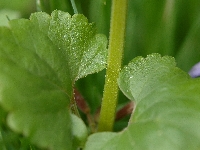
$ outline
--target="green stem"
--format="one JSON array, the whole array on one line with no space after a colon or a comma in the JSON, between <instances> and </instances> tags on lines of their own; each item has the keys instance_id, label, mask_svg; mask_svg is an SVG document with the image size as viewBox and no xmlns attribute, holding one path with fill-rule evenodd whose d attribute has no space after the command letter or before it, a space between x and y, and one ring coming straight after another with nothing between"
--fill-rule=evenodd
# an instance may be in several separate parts
<instances>
[{"instance_id":1,"label":"green stem","mask_svg":"<svg viewBox=\"0 0 200 150\"><path fill-rule=\"evenodd\" d=\"M76 6L75 0L70 0L72 5L72 7L74 11L75 14L78 14L78 10Z\"/></svg>"},{"instance_id":2,"label":"green stem","mask_svg":"<svg viewBox=\"0 0 200 150\"><path fill-rule=\"evenodd\" d=\"M111 22L110 31L109 48L109 52L107 66L106 77L103 96L101 109L99 121L98 131L112 131L113 126L115 118L115 112L117 103L118 93L118 89L117 78L118 78L121 67L122 57L123 56L124 42L125 30L126 22L127 0L113 0L112 3Z\"/></svg>"}]
</instances>

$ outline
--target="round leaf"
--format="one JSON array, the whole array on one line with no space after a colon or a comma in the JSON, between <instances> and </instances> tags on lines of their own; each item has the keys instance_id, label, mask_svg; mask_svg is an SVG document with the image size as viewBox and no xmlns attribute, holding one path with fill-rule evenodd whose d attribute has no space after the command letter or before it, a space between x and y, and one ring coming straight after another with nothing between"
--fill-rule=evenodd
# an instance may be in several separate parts
<instances>
[{"instance_id":1,"label":"round leaf","mask_svg":"<svg viewBox=\"0 0 200 150\"><path fill-rule=\"evenodd\" d=\"M73 136L74 126L72 129L72 123L70 115L70 102L73 98L73 88L74 82L80 78L92 73L99 71L105 68L107 51L106 47L107 43L105 36L95 33L94 25L89 23L83 15L77 15L71 16L67 13L55 10L51 15L41 12L35 13L31 15L30 20L26 19L12 20L10 23L10 28L4 27L0 27L0 105L7 113L7 124L11 129L28 137L32 143L44 148L51 149L60 149L58 150L72 149L73 145L73 138L78 138ZM85 133L81 133L77 137L85 136ZM79 140L85 140L80 138Z\"/></svg>"},{"instance_id":2,"label":"round leaf","mask_svg":"<svg viewBox=\"0 0 200 150\"><path fill-rule=\"evenodd\" d=\"M86 145L86 150L94 149L99 150L119 150L123 149L132 150L177 150L200 149L199 139L200 141L200 103L199 99L200 95L200 79L191 79L188 74L175 67L175 62L173 58L168 56L162 57L158 54L152 54L146 58L138 57L128 64L121 72L119 79L119 87L128 98L135 101L135 107L127 128L118 133L98 133L90 136Z\"/></svg>"}]
</instances>

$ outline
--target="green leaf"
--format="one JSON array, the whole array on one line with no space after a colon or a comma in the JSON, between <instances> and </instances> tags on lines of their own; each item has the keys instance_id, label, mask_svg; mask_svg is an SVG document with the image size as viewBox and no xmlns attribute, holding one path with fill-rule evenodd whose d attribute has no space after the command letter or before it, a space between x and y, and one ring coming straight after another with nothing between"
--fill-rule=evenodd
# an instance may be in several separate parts
<instances>
[{"instance_id":1,"label":"green leaf","mask_svg":"<svg viewBox=\"0 0 200 150\"><path fill-rule=\"evenodd\" d=\"M16 19L20 17L20 13L17 11L15 11L7 9L3 9L1 10L0 8L0 26L8 26L9 24L8 25L9 20L7 19L13 20L11 19Z\"/></svg>"},{"instance_id":2,"label":"green leaf","mask_svg":"<svg viewBox=\"0 0 200 150\"><path fill-rule=\"evenodd\" d=\"M137 57L131 62L121 72L119 79L119 85L124 94L130 99L135 101L135 108L131 117L127 128L118 133L98 133L90 136L86 145L86 150L94 149L98 150L118 150L122 149L151 150L177 150L200 149L199 139L200 141L200 103L199 99L200 95L200 79L191 79L188 74L175 67L175 62L173 58L168 56L162 57L158 54L151 54L147 58Z\"/></svg>"},{"instance_id":3,"label":"green leaf","mask_svg":"<svg viewBox=\"0 0 200 150\"><path fill-rule=\"evenodd\" d=\"M180 68L186 71L189 71L192 67L195 64L199 62L200 58L200 52L199 50L200 46L199 42L200 36L200 25L199 27L200 21L200 15L197 20L194 21L193 25L190 30L187 37L186 36L185 40L182 45L180 50L176 56L177 63Z\"/></svg>"},{"instance_id":4,"label":"green leaf","mask_svg":"<svg viewBox=\"0 0 200 150\"><path fill-rule=\"evenodd\" d=\"M73 123L72 129L72 133L74 138L73 139L73 149L77 149L79 146L84 147L84 145L87 139L88 135L87 129L83 121L78 117L72 114L71 116L72 120L72 125Z\"/></svg>"},{"instance_id":5,"label":"green leaf","mask_svg":"<svg viewBox=\"0 0 200 150\"><path fill-rule=\"evenodd\" d=\"M30 13L35 11L35 2L36 4L35 0L17 0L13 1L0 1L0 10L4 9L8 10L12 10L18 12L18 15L25 17L27 17L31 14Z\"/></svg>"},{"instance_id":6,"label":"green leaf","mask_svg":"<svg viewBox=\"0 0 200 150\"><path fill-rule=\"evenodd\" d=\"M29 21L26 19L14 20L10 22L10 28L2 27L0 29L0 104L8 114L7 123L11 129L28 137L32 143L40 147L52 149L71 149L72 145L72 137L73 137L71 124L72 124L69 110L70 104L70 100L73 99L73 86L75 81L87 75L101 70L105 68L107 52L106 48L107 42L106 37L95 33L94 25L88 23L86 18L82 15L75 15L71 17L69 14L61 11L54 11L51 16L41 12L32 14Z\"/></svg>"},{"instance_id":7,"label":"green leaf","mask_svg":"<svg viewBox=\"0 0 200 150\"><path fill-rule=\"evenodd\" d=\"M19 135L11 131L4 126L5 127L1 127L0 138L0 149L3 150L16 150L21 148L20 140L18 139L20 139Z\"/></svg>"},{"instance_id":8,"label":"green leaf","mask_svg":"<svg viewBox=\"0 0 200 150\"><path fill-rule=\"evenodd\" d=\"M43 11L50 14L52 11L57 10L66 11L70 13L70 15L73 11L72 10L71 2L68 0L58 0L60 1L54 0L37 0L37 10L39 11Z\"/></svg>"}]
</instances>

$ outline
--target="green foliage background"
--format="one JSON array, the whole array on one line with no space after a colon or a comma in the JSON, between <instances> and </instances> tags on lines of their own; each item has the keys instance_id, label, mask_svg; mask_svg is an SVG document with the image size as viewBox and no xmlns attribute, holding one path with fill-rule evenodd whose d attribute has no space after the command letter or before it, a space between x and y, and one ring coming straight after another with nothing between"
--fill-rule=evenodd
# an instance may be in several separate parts
<instances>
[{"instance_id":1,"label":"green foliage background","mask_svg":"<svg viewBox=\"0 0 200 150\"><path fill-rule=\"evenodd\" d=\"M200 56L199 55L198 49L199 45L198 42L200 16L200 1L196 0L185 1L175 0L163 0L159 1L153 0L150 1L146 0L129 0L128 8L127 25L126 42L125 49L124 64L126 64L133 58L137 56L145 56L150 53L157 52L163 55L170 55L175 57L178 62L178 66L183 70L188 71L191 67L193 65L198 62ZM78 12L84 14L89 20L89 22L95 22L97 29L98 33L102 33L109 36L109 28L110 16L111 0L101 0L97 1L87 0L82 1L80 0L75 0L78 8ZM17 14L18 18L24 17L29 18L30 14L36 11L36 4L35 0L10 0L6 1L0 1L0 11L7 10L8 12L4 13L9 17L9 11L15 11L18 15ZM73 16L73 10L71 5L70 0L63 0L59 1L49 0L41 0L45 7L46 8L40 7L46 12L50 13L56 9L62 10L68 12ZM7 20L6 16L1 16L0 20L1 19Z\"/></svg>"},{"instance_id":2,"label":"green foliage background","mask_svg":"<svg viewBox=\"0 0 200 150\"><path fill-rule=\"evenodd\" d=\"M177 64L177 66L187 72L189 71L192 66L200 60L200 1L196 0L186 1L174 0L163 0L159 1L155 0L129 0L128 8L126 36L123 65L127 65L130 60L137 56L145 56L152 53L156 52L162 55L169 55L175 57ZM87 2L81 3L82 8L81 12L88 17L91 22L95 22L97 27L98 33L104 33L108 38L109 34L109 26L110 12L111 4L109 0L95 1L87 0ZM104 82L104 72L100 72L102 73L92 75L80 81L81 85L85 86L86 91L83 91L87 100L88 100L93 109L91 110L96 110L100 105ZM120 92L119 99L119 107L128 101ZM95 85L99 85L98 87Z\"/></svg>"},{"instance_id":3,"label":"green foliage background","mask_svg":"<svg viewBox=\"0 0 200 150\"><path fill-rule=\"evenodd\" d=\"M126 36L123 65L125 65L136 56L145 56L152 53L159 53L162 55L169 55L175 57L178 67L188 72L192 66L200 60L200 0L159 0L129 0L128 8ZM55 9L62 10L68 12L72 15L74 14L73 9L69 0L41 0L40 8L36 3L35 0L10 0L6 1L0 0L0 25L8 25L6 15L7 15L9 19L22 18L20 17L28 18L32 12L42 10L50 14ZM110 0L75 0L78 10L78 12L84 14L89 20L89 22L95 22L97 31L97 33L102 33L109 37L110 10L111 6ZM81 92L89 104L93 113L100 107L103 91L105 72L105 70L97 74L93 74L79 80L76 84L77 87ZM120 130L126 126L128 118L116 123L115 130ZM128 102L128 99L120 93L119 98L119 108Z\"/></svg>"},{"instance_id":4,"label":"green foliage background","mask_svg":"<svg viewBox=\"0 0 200 150\"><path fill-rule=\"evenodd\" d=\"M126 65L132 59L137 56L144 56L156 52L162 55L167 55L174 56L178 66L185 71L189 71L192 66L200 60L200 8L200 1L198 0L183 1L177 0L163 0L159 1L155 0L129 0L128 8L126 36L123 64ZM84 14L89 20L89 22L95 22L97 30L97 33L104 33L108 38L109 34L110 12L111 4L111 0L100 0L96 1L90 0L75 0L78 10L78 12ZM100 106L104 82L105 71L99 72L101 73L91 75L78 81L77 85L88 102L93 112ZM28 18L31 13L37 11L38 6L34 0L14 0L16 1L11 0L7 1L0 1L0 12L4 10L4 12L0 19L2 24L7 21L6 14L10 19L24 17ZM41 4L44 4L39 8L49 13L55 9L62 10L68 12L72 15L74 14L70 1L71 0L63 0L59 1L53 0L41 0ZM119 105L127 102L127 99L120 93Z\"/></svg>"}]
</instances>

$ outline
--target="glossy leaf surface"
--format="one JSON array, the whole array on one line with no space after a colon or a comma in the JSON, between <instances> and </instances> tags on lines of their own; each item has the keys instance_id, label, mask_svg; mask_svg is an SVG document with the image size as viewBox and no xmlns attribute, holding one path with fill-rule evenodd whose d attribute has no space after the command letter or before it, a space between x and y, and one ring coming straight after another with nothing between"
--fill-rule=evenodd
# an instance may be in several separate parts
<instances>
[{"instance_id":1,"label":"glossy leaf surface","mask_svg":"<svg viewBox=\"0 0 200 150\"><path fill-rule=\"evenodd\" d=\"M146 150L175 150L200 149L199 139L200 141L200 103L199 99L200 95L200 79L191 79L188 74L175 67L175 62L173 58L168 56L162 57L158 54L152 54L146 58L138 57L131 61L121 72L119 79L119 84L120 88L127 97L135 102L136 104L134 111L130 119L128 127L122 131L118 133L107 132L94 134L90 136L85 149L90 150L90 149L113 150L127 149Z\"/></svg>"}]
</instances>

